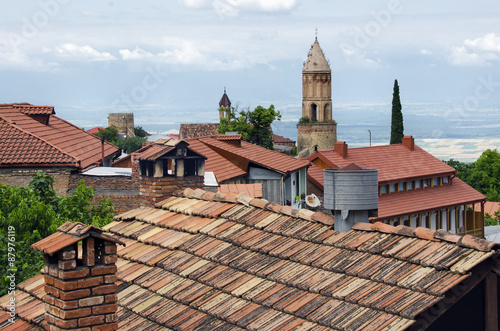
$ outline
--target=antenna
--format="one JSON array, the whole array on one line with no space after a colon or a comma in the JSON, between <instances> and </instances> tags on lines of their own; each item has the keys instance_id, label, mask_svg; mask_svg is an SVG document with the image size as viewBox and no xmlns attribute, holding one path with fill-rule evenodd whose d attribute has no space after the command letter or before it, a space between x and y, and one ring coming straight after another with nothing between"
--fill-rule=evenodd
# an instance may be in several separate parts
<instances>
[{"instance_id":1,"label":"antenna","mask_svg":"<svg viewBox=\"0 0 500 331\"><path fill-rule=\"evenodd\" d=\"M318 30L318 29L316 26L315 33L315 40L317 40Z\"/></svg>"}]
</instances>

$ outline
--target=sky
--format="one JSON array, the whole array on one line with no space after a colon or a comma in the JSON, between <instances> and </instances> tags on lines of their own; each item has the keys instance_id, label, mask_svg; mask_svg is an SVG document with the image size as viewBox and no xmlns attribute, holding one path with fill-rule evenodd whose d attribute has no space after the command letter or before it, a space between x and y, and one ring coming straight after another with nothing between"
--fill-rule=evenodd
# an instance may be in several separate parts
<instances>
[{"instance_id":1,"label":"sky","mask_svg":"<svg viewBox=\"0 0 500 331\"><path fill-rule=\"evenodd\" d=\"M387 139L394 79L398 79L407 133L421 139L458 138L497 139L500 126L500 2L493 0L456 0L452 1L408 0L371 1L297 0L173 0L115 1L38 0L34 1L2 1L0 15L0 103L22 102L55 106L57 115L81 127L106 126L108 112L134 112L136 124L150 130L177 129L179 123L218 121L218 104L225 87L234 107L239 108L275 105L282 114L282 133L293 137L295 124L301 115L301 69L316 35L332 69L333 116L339 123L339 135L355 140L350 127L355 127L368 140L367 130L372 128L374 141Z\"/></svg>"}]
</instances>

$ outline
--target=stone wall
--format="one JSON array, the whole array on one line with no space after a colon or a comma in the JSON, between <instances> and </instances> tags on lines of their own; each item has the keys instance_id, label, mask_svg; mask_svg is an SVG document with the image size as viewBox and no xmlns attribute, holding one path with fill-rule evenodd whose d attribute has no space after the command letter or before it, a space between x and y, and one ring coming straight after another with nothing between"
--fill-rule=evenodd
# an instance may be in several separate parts
<instances>
[{"instance_id":1,"label":"stone wall","mask_svg":"<svg viewBox=\"0 0 500 331\"><path fill-rule=\"evenodd\" d=\"M317 145L317 150L332 150L337 140L337 123L303 123L297 125L298 129L297 151L299 152L302 157L308 157L315 152L314 146Z\"/></svg>"},{"instance_id":2,"label":"stone wall","mask_svg":"<svg viewBox=\"0 0 500 331\"><path fill-rule=\"evenodd\" d=\"M37 168L28 168L20 167L18 168L0 168L0 184L14 186L27 186L32 180L34 175L39 171L53 175L54 179L53 187L58 195L68 195L68 188L70 180L70 173L76 169L70 167L62 168L58 168L54 167L48 168L41 167Z\"/></svg>"},{"instance_id":3,"label":"stone wall","mask_svg":"<svg viewBox=\"0 0 500 331\"><path fill-rule=\"evenodd\" d=\"M134 196L95 196L91 203L93 205L98 205L102 200L106 198L110 200L114 207L114 212L113 210L114 216L130 210L135 209L140 207L143 199L139 194Z\"/></svg>"},{"instance_id":4,"label":"stone wall","mask_svg":"<svg viewBox=\"0 0 500 331\"><path fill-rule=\"evenodd\" d=\"M172 193L180 189L190 188L195 189L204 187L204 178L200 176L186 177L177 177L174 176L170 177L163 177L159 178L151 177L141 177L140 182L140 192L143 199L142 203L145 206L151 206L160 201L172 195Z\"/></svg>"},{"instance_id":5,"label":"stone wall","mask_svg":"<svg viewBox=\"0 0 500 331\"><path fill-rule=\"evenodd\" d=\"M134 113L108 113L108 127L115 126L119 133L124 133L127 137L131 137L135 136L134 129Z\"/></svg>"}]
</instances>

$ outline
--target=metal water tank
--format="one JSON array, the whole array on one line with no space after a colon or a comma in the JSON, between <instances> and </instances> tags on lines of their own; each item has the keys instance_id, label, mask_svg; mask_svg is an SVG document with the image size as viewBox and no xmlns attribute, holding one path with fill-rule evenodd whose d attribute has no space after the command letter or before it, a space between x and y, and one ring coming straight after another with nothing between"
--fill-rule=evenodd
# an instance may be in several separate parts
<instances>
[{"instance_id":1,"label":"metal water tank","mask_svg":"<svg viewBox=\"0 0 500 331\"><path fill-rule=\"evenodd\" d=\"M338 169L324 169L324 205L326 209L335 210L351 210L349 211L364 210L368 211L378 209L378 169L362 169L356 166L351 165L344 168Z\"/></svg>"}]
</instances>

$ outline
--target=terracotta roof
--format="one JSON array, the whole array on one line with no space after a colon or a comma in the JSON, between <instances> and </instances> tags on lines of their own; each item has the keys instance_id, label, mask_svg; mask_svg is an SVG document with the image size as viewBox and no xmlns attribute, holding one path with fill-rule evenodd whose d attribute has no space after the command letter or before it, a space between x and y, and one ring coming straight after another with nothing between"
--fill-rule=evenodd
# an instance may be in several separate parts
<instances>
[{"instance_id":1,"label":"terracotta roof","mask_svg":"<svg viewBox=\"0 0 500 331\"><path fill-rule=\"evenodd\" d=\"M215 140L216 139L220 141L233 140L241 140L242 138L241 134L219 134L215 136Z\"/></svg>"},{"instance_id":2,"label":"terracotta roof","mask_svg":"<svg viewBox=\"0 0 500 331\"><path fill-rule=\"evenodd\" d=\"M276 144L284 143L293 144L291 143L295 144L295 141L292 140L288 138L274 134L273 135L273 142Z\"/></svg>"},{"instance_id":3,"label":"terracotta roof","mask_svg":"<svg viewBox=\"0 0 500 331\"><path fill-rule=\"evenodd\" d=\"M0 115L0 166L23 164L41 164L63 165L78 166L78 160L74 157L65 153L57 147L42 139L32 135L11 122L4 120Z\"/></svg>"},{"instance_id":4,"label":"terracotta roof","mask_svg":"<svg viewBox=\"0 0 500 331\"><path fill-rule=\"evenodd\" d=\"M29 104L14 104L13 107L17 109L24 114L29 115L50 115L55 114L54 107L52 106L37 106Z\"/></svg>"},{"instance_id":5,"label":"terracotta roof","mask_svg":"<svg viewBox=\"0 0 500 331\"><path fill-rule=\"evenodd\" d=\"M421 212L447 208L448 207L463 205L485 200L485 196L468 185L458 178L454 178L451 185L443 185L430 188L420 189L392 194L385 194L379 195L379 207L377 219L386 219L399 216L416 214L417 212Z\"/></svg>"},{"instance_id":6,"label":"terracotta roof","mask_svg":"<svg viewBox=\"0 0 500 331\"><path fill-rule=\"evenodd\" d=\"M93 128L92 128L88 130L86 130L87 133L94 134L98 132L99 130L103 130L106 128L102 127L95 127Z\"/></svg>"},{"instance_id":7,"label":"terracotta roof","mask_svg":"<svg viewBox=\"0 0 500 331\"><path fill-rule=\"evenodd\" d=\"M414 151L412 151L400 144L354 148L348 148L348 155L345 159L332 150L319 151L311 156L308 160L320 159L332 168L340 168L346 166L352 162L364 169L379 169L379 183L384 183L393 181L404 180L441 175L451 175L455 174L455 169L446 164L416 145Z\"/></svg>"},{"instance_id":8,"label":"terracotta roof","mask_svg":"<svg viewBox=\"0 0 500 331\"><path fill-rule=\"evenodd\" d=\"M157 145L149 145L148 148L143 151L139 152L141 153L136 152L133 154L138 155L139 160L144 160L155 161L160 157L164 155L175 148L175 147L171 146Z\"/></svg>"},{"instance_id":9,"label":"terracotta roof","mask_svg":"<svg viewBox=\"0 0 500 331\"><path fill-rule=\"evenodd\" d=\"M263 197L262 190L262 183L253 183L251 184L221 184L218 189L219 192L226 193L236 193L234 194L244 193L253 198L261 198Z\"/></svg>"},{"instance_id":10,"label":"terracotta roof","mask_svg":"<svg viewBox=\"0 0 500 331\"><path fill-rule=\"evenodd\" d=\"M263 167L269 169L282 173L289 173L309 166L310 162L306 160L300 160L284 154L274 151L268 150L264 148L241 140L241 146L238 147L212 137L202 137L200 138L187 140L190 145L190 149L207 158L205 165L206 171L210 171L214 172L219 182L239 177L244 176L248 170L248 166L250 162Z\"/></svg>"},{"instance_id":11,"label":"terracotta roof","mask_svg":"<svg viewBox=\"0 0 500 331\"><path fill-rule=\"evenodd\" d=\"M435 231L423 228L395 227L381 223L357 223L350 232L338 233L328 226L332 220L321 213L281 206L243 195L216 193L188 189L157 204L155 208L139 208L119 215L103 229L127 244L118 248L118 317L120 330L147 329L156 330L162 327L178 330L237 330L241 329L290 330L296 328L302 330L402 330L422 321L425 312L431 311L437 315L456 298L451 293L474 276L475 270L483 267L483 262L498 256L498 244L469 236L457 236L441 230ZM25 302L41 304L44 292L39 275L21 284L16 295L24 298L16 309L24 310ZM18 315L24 320L40 324L40 309L29 316L25 313ZM5 310L9 297L5 295L0 301L0 306Z\"/></svg>"},{"instance_id":12,"label":"terracotta roof","mask_svg":"<svg viewBox=\"0 0 500 331\"><path fill-rule=\"evenodd\" d=\"M32 249L51 255L70 245L74 244L81 240L90 236L121 244L125 244L121 240L102 234L102 230L92 225L88 225L78 222L75 223L71 222L66 222L58 228L58 231L47 237L31 245Z\"/></svg>"},{"instance_id":13,"label":"terracotta roof","mask_svg":"<svg viewBox=\"0 0 500 331\"><path fill-rule=\"evenodd\" d=\"M73 159L80 162L80 168L84 169L92 165L101 161L101 143L100 139L88 133L68 122L52 114L48 125L43 124L20 111L19 107L11 105L0 106L0 119L22 130L30 136L20 135L16 137L17 142L23 145L25 155L22 157L30 160L29 164L48 165L55 165L46 161L45 156L40 154L38 149L40 141L52 146L59 150L69 158ZM112 144L105 142L105 157L109 158L120 153L120 149ZM58 159L56 163L61 163L66 161ZM0 159L0 164L5 162Z\"/></svg>"}]
</instances>

